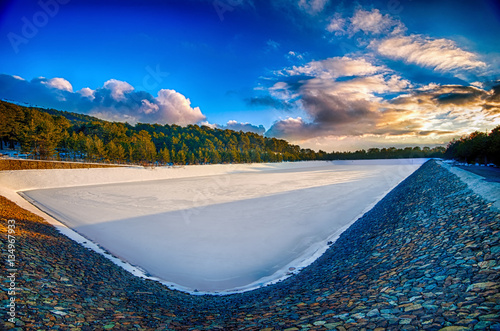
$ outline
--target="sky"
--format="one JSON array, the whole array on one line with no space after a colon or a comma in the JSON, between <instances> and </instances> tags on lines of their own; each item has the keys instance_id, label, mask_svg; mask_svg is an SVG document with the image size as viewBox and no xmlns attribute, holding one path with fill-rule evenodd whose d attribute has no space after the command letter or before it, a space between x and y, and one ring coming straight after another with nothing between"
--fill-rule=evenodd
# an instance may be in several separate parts
<instances>
[{"instance_id":1,"label":"sky","mask_svg":"<svg viewBox=\"0 0 500 331\"><path fill-rule=\"evenodd\" d=\"M256 132L269 137L282 138L306 148L342 151L374 147L437 146L474 131L489 131L500 124L500 3L496 1L446 1L389 0L381 1L294 0L261 1L257 0L123 0L119 1L69 0L11 1L0 1L0 98L18 103L82 113L114 121L187 125L194 124Z\"/></svg>"}]
</instances>

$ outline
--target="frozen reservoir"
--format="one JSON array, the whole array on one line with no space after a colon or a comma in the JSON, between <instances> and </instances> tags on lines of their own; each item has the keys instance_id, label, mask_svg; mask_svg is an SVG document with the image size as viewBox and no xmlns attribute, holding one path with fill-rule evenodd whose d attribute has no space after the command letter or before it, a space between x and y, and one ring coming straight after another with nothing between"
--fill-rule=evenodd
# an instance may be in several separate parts
<instances>
[{"instance_id":1,"label":"frozen reservoir","mask_svg":"<svg viewBox=\"0 0 500 331\"><path fill-rule=\"evenodd\" d=\"M177 168L139 169L94 169L27 172L24 177L31 184L19 185L17 190L39 208L117 257L141 269L163 282L184 291L202 293L229 293L251 289L279 280L311 263L328 248L327 242L335 240L341 232L426 161L422 159L380 160L201 166ZM43 176L52 176L52 180L41 180Z\"/></svg>"}]
</instances>

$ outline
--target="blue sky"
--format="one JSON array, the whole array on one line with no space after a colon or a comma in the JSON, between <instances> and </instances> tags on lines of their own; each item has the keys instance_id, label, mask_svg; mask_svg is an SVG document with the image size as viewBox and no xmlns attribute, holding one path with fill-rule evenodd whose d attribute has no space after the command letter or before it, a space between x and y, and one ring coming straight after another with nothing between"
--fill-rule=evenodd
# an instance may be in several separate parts
<instances>
[{"instance_id":1,"label":"blue sky","mask_svg":"<svg viewBox=\"0 0 500 331\"><path fill-rule=\"evenodd\" d=\"M115 121L211 125L223 128L248 130L286 139L305 147L327 150L351 150L375 146L438 145L475 130L489 130L500 124L500 55L498 36L500 29L500 5L495 1L433 1L399 0L379 1L279 0L273 1L225 0L141 1L22 0L2 2L0 18L0 98L41 106L84 113Z\"/></svg>"}]
</instances>

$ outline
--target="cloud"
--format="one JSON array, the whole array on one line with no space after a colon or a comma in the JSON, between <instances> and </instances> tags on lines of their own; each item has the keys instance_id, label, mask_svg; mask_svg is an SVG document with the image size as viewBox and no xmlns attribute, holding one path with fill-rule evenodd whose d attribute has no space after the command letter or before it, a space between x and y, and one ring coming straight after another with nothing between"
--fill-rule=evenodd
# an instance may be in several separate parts
<instances>
[{"instance_id":1,"label":"cloud","mask_svg":"<svg viewBox=\"0 0 500 331\"><path fill-rule=\"evenodd\" d=\"M428 86L416 86L385 66L374 64L372 60L363 57L355 58L345 56L310 62L302 66L283 69L276 72L276 79L267 91L276 98L288 102L294 97L293 101L302 111L302 115L283 119L276 121L265 135L300 141L325 137L359 137L370 135L381 137L424 137L430 141L437 139L453 138L475 128L480 129L500 122L500 87L488 90L480 88L477 83L470 86L429 84Z\"/></svg>"},{"instance_id":2,"label":"cloud","mask_svg":"<svg viewBox=\"0 0 500 331\"><path fill-rule=\"evenodd\" d=\"M406 30L405 24L387 14L383 15L378 9L373 9L370 11L360 8L354 12L352 17L348 18L344 18L338 11L330 20L326 28L328 32L333 33L337 36L346 35L352 37L359 32L368 35L382 35L380 34L390 35L403 34Z\"/></svg>"},{"instance_id":3,"label":"cloud","mask_svg":"<svg viewBox=\"0 0 500 331\"><path fill-rule=\"evenodd\" d=\"M284 56L289 60L304 60L304 55L305 57L306 53L302 53L302 54L297 52L291 51L290 51Z\"/></svg>"},{"instance_id":4,"label":"cloud","mask_svg":"<svg viewBox=\"0 0 500 331\"><path fill-rule=\"evenodd\" d=\"M216 125L217 128L223 129L227 129L236 131L251 132L263 135L266 130L265 130L264 126L260 125L259 126L253 125L249 123L241 123L234 120L229 120L226 125Z\"/></svg>"},{"instance_id":5,"label":"cloud","mask_svg":"<svg viewBox=\"0 0 500 331\"><path fill-rule=\"evenodd\" d=\"M447 115L468 116L467 112L474 114L474 110L478 110L482 113L481 120L486 120L493 119L500 111L500 85L495 86L489 90L482 89L474 86L450 85L434 85L429 88L414 91L410 94L397 97L390 101L390 103L399 107L406 107L407 109L418 106L422 109L425 108L431 109L435 108L435 112L440 112Z\"/></svg>"},{"instance_id":6,"label":"cloud","mask_svg":"<svg viewBox=\"0 0 500 331\"><path fill-rule=\"evenodd\" d=\"M376 9L356 9L351 17L336 13L326 23L325 29L339 37L354 38L359 47L353 53L340 57L333 57L293 66L274 71L275 77L267 80L270 103L273 99L293 104L294 108L288 111L292 116L277 120L265 135L289 139L293 142L309 142L318 146L328 140L334 141L364 139L381 142L410 141L421 144L419 140L436 143L443 143L474 130L482 130L500 124L500 84L479 82L478 76L487 73L487 66L477 54L461 48L452 40L415 34L406 36L406 27L401 21ZM411 82L389 67L395 63L389 59L433 70L437 81L426 85ZM442 83L448 81L451 74L463 81L472 78L470 86L453 85Z\"/></svg>"},{"instance_id":7,"label":"cloud","mask_svg":"<svg viewBox=\"0 0 500 331\"><path fill-rule=\"evenodd\" d=\"M354 93L342 91L343 86L337 86L323 82L314 82L314 85L306 84L301 90L301 104L308 120L308 121L300 117L276 121L266 134L289 139L305 139L316 137L331 135L337 136L342 135L361 135L367 133L376 131L377 122L383 121L385 115L379 111L379 106L381 101L376 98L373 100L363 97L363 93Z\"/></svg>"},{"instance_id":8,"label":"cloud","mask_svg":"<svg viewBox=\"0 0 500 331\"><path fill-rule=\"evenodd\" d=\"M328 135L361 134L367 131L373 131L376 124L383 116L378 110L379 105L384 99L379 95L387 93L397 93L405 90L411 86L410 82L402 78L385 67L374 64L364 58L336 57L320 61L313 61L303 66L283 69L278 76L279 81L269 88L269 93L278 99L288 102L292 100L303 110L305 116L277 121L270 129L267 134L282 137L289 135L294 138ZM302 77L300 81L290 82L296 76Z\"/></svg>"},{"instance_id":9,"label":"cloud","mask_svg":"<svg viewBox=\"0 0 500 331\"><path fill-rule=\"evenodd\" d=\"M105 82L103 86L93 90L87 87L74 92L70 83L62 78L56 78L48 79L41 76L30 81L25 81L9 75L0 74L0 90L3 98L42 107L47 107L93 115L105 119L115 121L127 121L132 124L137 122L184 125L198 123L206 119L199 107L192 107L190 100L180 93L169 89L159 90L157 98L144 91L137 91L127 82L111 79Z\"/></svg>"},{"instance_id":10,"label":"cloud","mask_svg":"<svg viewBox=\"0 0 500 331\"><path fill-rule=\"evenodd\" d=\"M454 73L456 77L465 78L463 71L485 73L487 68L486 63L480 60L478 54L462 49L452 40L444 38L433 38L419 34L405 35L406 27L401 21L392 17L388 14L382 14L379 9L366 10L361 8L356 10L351 18L344 18L340 13L336 13L330 20L325 29L337 36L346 35L350 38L357 36L356 42L360 46L368 46L366 51L375 51L377 55L431 69L441 73Z\"/></svg>"},{"instance_id":11,"label":"cloud","mask_svg":"<svg viewBox=\"0 0 500 331\"><path fill-rule=\"evenodd\" d=\"M411 35L409 36L401 36L388 38L384 40L372 42L371 47L376 50L379 54L395 60L401 60L407 63L414 64L441 72L446 72L460 70L476 70L486 68L486 64L478 59L476 54L459 48L454 42L448 39L435 39L419 35Z\"/></svg>"},{"instance_id":12,"label":"cloud","mask_svg":"<svg viewBox=\"0 0 500 331\"><path fill-rule=\"evenodd\" d=\"M317 129L315 125L307 123L300 117L295 118L289 117L282 120L276 121L266 133L266 136L289 139L294 140L298 140L305 139L317 136Z\"/></svg>"},{"instance_id":13,"label":"cloud","mask_svg":"<svg viewBox=\"0 0 500 331\"><path fill-rule=\"evenodd\" d=\"M265 96L259 97L254 97L246 99L245 100L248 105L257 107L261 106L266 107L271 107L275 109L279 109L284 110L290 109L293 107L291 103L287 101L278 99L273 97L269 95Z\"/></svg>"},{"instance_id":14,"label":"cloud","mask_svg":"<svg viewBox=\"0 0 500 331\"><path fill-rule=\"evenodd\" d=\"M85 97L90 98L88 99L92 100L96 97L94 95L95 91L87 87L86 87L76 92L78 93Z\"/></svg>"},{"instance_id":15,"label":"cloud","mask_svg":"<svg viewBox=\"0 0 500 331\"><path fill-rule=\"evenodd\" d=\"M73 88L69 81L66 80L62 78L53 78L42 82L44 84L50 87L70 92L73 92Z\"/></svg>"},{"instance_id":16,"label":"cloud","mask_svg":"<svg viewBox=\"0 0 500 331\"><path fill-rule=\"evenodd\" d=\"M323 10L328 1L329 0L299 0L298 4L299 8L307 12L308 14L313 15L317 14Z\"/></svg>"},{"instance_id":17,"label":"cloud","mask_svg":"<svg viewBox=\"0 0 500 331\"><path fill-rule=\"evenodd\" d=\"M179 93L174 90L163 89L158 92L158 98L156 99L158 102L158 116L156 117L160 123L173 123L183 125L191 124L200 122L206 119L206 115L203 115L199 107L192 108L190 99Z\"/></svg>"},{"instance_id":18,"label":"cloud","mask_svg":"<svg viewBox=\"0 0 500 331\"><path fill-rule=\"evenodd\" d=\"M378 9L373 9L372 11L368 11L360 9L355 12L354 16L350 20L351 24L350 28L353 34L361 31L365 33L377 34L402 33L405 29L404 25L399 21L392 18L387 14L383 16Z\"/></svg>"},{"instance_id":19,"label":"cloud","mask_svg":"<svg viewBox=\"0 0 500 331\"><path fill-rule=\"evenodd\" d=\"M342 18L341 14L340 13L336 13L334 17L330 19L330 21L327 27L326 26L326 30L333 33L334 31L336 35L341 35L345 33L346 21L346 19Z\"/></svg>"},{"instance_id":20,"label":"cloud","mask_svg":"<svg viewBox=\"0 0 500 331\"><path fill-rule=\"evenodd\" d=\"M104 84L103 88L110 90L112 98L116 101L122 101L126 100L125 93L127 93L133 91L134 89L131 85L126 82L117 80L115 79L111 79L107 81Z\"/></svg>"},{"instance_id":21,"label":"cloud","mask_svg":"<svg viewBox=\"0 0 500 331\"><path fill-rule=\"evenodd\" d=\"M277 42L273 40L269 39L266 43L267 49L269 51L273 50L277 50L280 46L281 45Z\"/></svg>"},{"instance_id":22,"label":"cloud","mask_svg":"<svg viewBox=\"0 0 500 331\"><path fill-rule=\"evenodd\" d=\"M325 29L337 36L345 35L350 38L356 36L356 43L361 47L368 46L365 51L375 51L377 55L430 69L440 73L451 73L464 80L468 74L463 72L486 73L487 66L485 62L481 61L478 55L472 52L462 49L452 40L444 38L433 38L419 34L405 35L406 27L401 21L392 17L388 14L382 14L379 9L366 10L362 8L356 10L350 18L344 18L340 13L336 13L330 20Z\"/></svg>"},{"instance_id":23,"label":"cloud","mask_svg":"<svg viewBox=\"0 0 500 331\"><path fill-rule=\"evenodd\" d=\"M335 79L340 77L355 76L362 76L372 74L384 70L384 67L379 67L372 64L363 58L354 59L347 56L342 57L334 57L323 60L310 62L305 65L297 67L295 66L291 68L281 71L281 74L289 76L303 75L313 77L318 77L324 79Z\"/></svg>"}]
</instances>

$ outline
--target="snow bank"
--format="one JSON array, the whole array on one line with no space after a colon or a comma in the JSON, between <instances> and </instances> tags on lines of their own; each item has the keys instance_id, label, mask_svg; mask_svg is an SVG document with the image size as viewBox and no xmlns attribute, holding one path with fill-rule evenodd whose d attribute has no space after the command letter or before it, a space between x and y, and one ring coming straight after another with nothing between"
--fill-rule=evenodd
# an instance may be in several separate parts
<instances>
[{"instance_id":1,"label":"snow bank","mask_svg":"<svg viewBox=\"0 0 500 331\"><path fill-rule=\"evenodd\" d=\"M0 188L6 193L20 192L37 206L81 235L72 235L70 230L58 225L61 231L80 242L91 240L118 258L115 262L137 275L146 277L144 273L170 286L189 292L223 294L252 289L288 277L291 267L296 272L311 263L327 249L327 242L335 240L344 230L400 182L417 169L425 160L381 160L232 165L193 166L149 169L133 168L54 170L37 170L10 172L0 172ZM54 219L44 216L55 224Z\"/></svg>"},{"instance_id":2,"label":"snow bank","mask_svg":"<svg viewBox=\"0 0 500 331\"><path fill-rule=\"evenodd\" d=\"M439 162L439 164L457 176L465 183L466 183L471 190L482 197L484 199L492 204L492 206L498 210L500 210L500 183L496 182L486 181L484 177L478 175L463 169L453 166L453 162Z\"/></svg>"}]
</instances>

